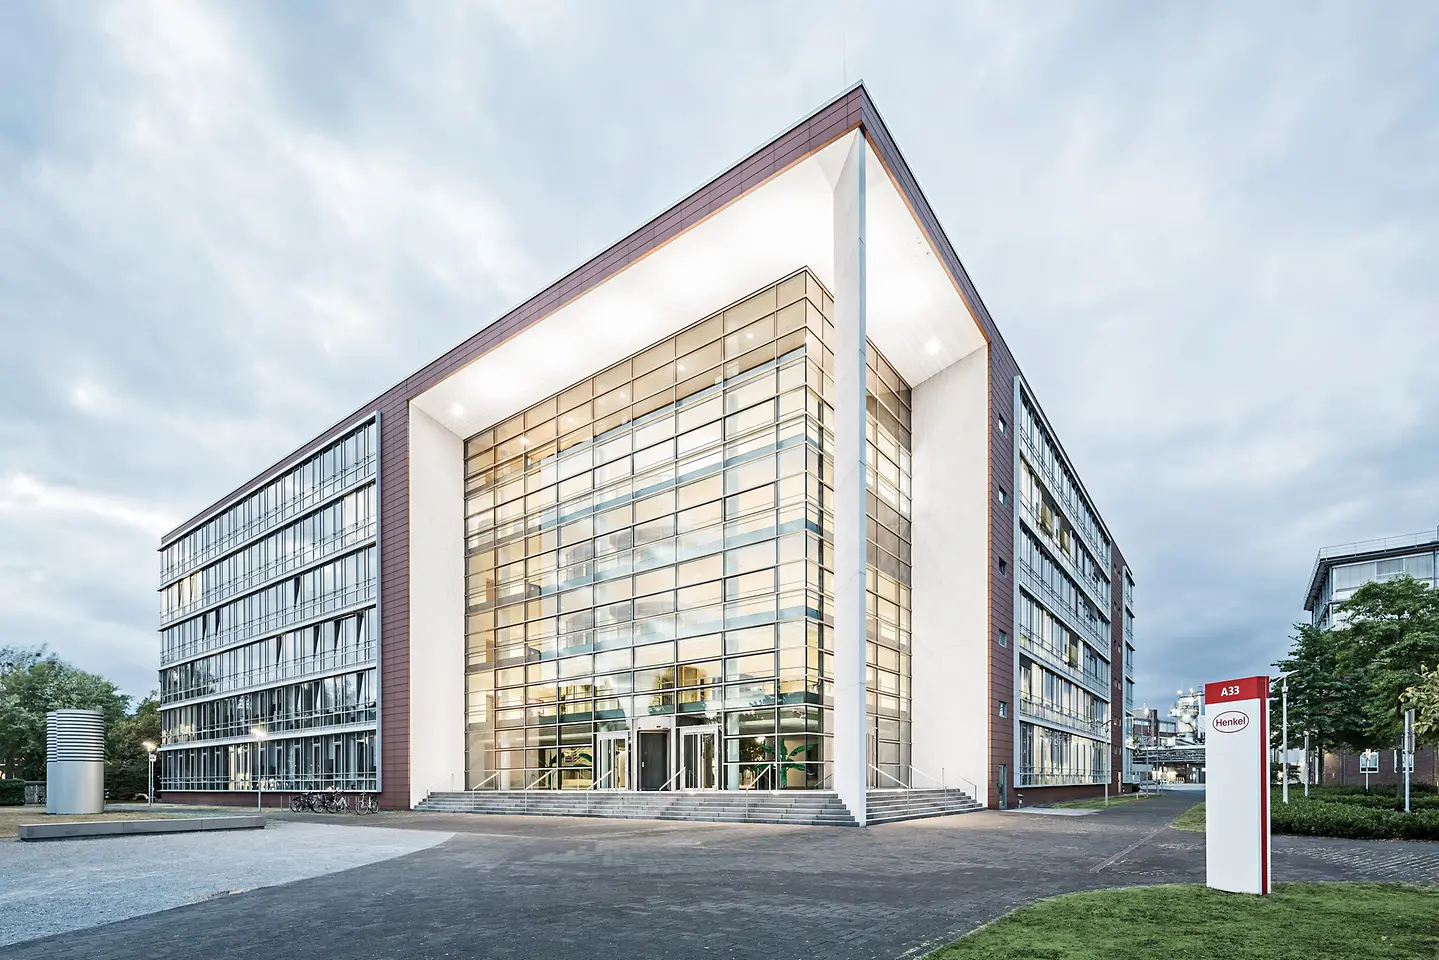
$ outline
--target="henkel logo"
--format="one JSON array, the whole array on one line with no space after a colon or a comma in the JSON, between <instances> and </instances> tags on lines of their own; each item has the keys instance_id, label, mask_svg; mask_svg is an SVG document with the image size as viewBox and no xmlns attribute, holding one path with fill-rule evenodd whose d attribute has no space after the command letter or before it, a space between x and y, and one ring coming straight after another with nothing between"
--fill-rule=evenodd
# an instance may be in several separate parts
<instances>
[{"instance_id":1,"label":"henkel logo","mask_svg":"<svg viewBox=\"0 0 1439 960\"><path fill-rule=\"evenodd\" d=\"M1216 731L1222 733L1236 733L1246 729L1249 724L1249 718L1247 714L1237 710L1231 710L1221 713L1212 720L1211 727Z\"/></svg>"}]
</instances>

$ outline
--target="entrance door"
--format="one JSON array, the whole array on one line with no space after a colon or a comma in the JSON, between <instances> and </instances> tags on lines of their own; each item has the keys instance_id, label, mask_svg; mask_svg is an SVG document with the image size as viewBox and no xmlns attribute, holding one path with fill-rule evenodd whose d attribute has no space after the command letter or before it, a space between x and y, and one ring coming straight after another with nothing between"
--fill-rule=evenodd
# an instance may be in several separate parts
<instances>
[{"instance_id":1,"label":"entrance door","mask_svg":"<svg viewBox=\"0 0 1439 960\"><path fill-rule=\"evenodd\" d=\"M680 744L680 760L683 772L680 778L681 790L712 790L718 788L718 727L713 726L679 728Z\"/></svg>"},{"instance_id":2,"label":"entrance door","mask_svg":"<svg viewBox=\"0 0 1439 960\"><path fill-rule=\"evenodd\" d=\"M649 730L637 732L638 772L638 789L650 791L661 790L667 785L671 777L669 752L670 730Z\"/></svg>"},{"instance_id":3,"label":"entrance door","mask_svg":"<svg viewBox=\"0 0 1439 960\"><path fill-rule=\"evenodd\" d=\"M597 757L595 785L597 789L609 789L626 790L630 788L630 742L628 732L600 733L597 738Z\"/></svg>"}]
</instances>

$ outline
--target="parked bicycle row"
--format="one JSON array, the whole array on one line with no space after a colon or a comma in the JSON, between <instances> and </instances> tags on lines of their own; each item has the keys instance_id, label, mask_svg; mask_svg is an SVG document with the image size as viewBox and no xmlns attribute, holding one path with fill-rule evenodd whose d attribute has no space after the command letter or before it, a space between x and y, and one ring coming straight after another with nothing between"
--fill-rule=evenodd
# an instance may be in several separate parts
<instances>
[{"instance_id":1,"label":"parked bicycle row","mask_svg":"<svg viewBox=\"0 0 1439 960\"><path fill-rule=\"evenodd\" d=\"M348 795L335 791L314 791L290 795L289 808L292 812L341 813L370 814L379 812L378 797L374 794L359 794L351 799Z\"/></svg>"}]
</instances>

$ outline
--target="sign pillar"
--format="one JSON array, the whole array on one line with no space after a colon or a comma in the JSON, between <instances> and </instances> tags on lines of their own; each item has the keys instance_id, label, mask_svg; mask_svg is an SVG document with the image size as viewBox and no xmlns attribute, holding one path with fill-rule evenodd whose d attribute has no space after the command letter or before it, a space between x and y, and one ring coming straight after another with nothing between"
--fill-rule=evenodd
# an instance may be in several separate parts
<instances>
[{"instance_id":1,"label":"sign pillar","mask_svg":"<svg viewBox=\"0 0 1439 960\"><path fill-rule=\"evenodd\" d=\"M1238 893L1269 894L1271 888L1269 766L1269 677L1259 676L1205 684L1205 709L1208 722L1206 753L1208 780L1206 788L1207 886Z\"/></svg>"}]
</instances>

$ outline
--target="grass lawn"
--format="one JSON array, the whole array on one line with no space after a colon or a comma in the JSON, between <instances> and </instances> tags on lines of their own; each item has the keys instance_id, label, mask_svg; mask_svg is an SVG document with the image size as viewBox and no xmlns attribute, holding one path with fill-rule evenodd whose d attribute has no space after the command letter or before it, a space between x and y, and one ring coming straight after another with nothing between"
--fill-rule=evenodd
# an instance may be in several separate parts
<instances>
[{"instance_id":1,"label":"grass lawn","mask_svg":"<svg viewBox=\"0 0 1439 960\"><path fill-rule=\"evenodd\" d=\"M1199 885L1171 885L1064 895L1024 907L932 954L928 960L1134 960L1213 957L1229 960L1305 960L1344 956L1390 960L1439 956L1439 890L1406 885L1358 883L1326 884L1279 884L1271 896L1263 897L1218 892Z\"/></svg>"},{"instance_id":2,"label":"grass lawn","mask_svg":"<svg viewBox=\"0 0 1439 960\"><path fill-rule=\"evenodd\" d=\"M1086 809L1106 809L1106 800L1102 797L1047 804L1047 806L1057 808ZM1112 807L1118 805L1152 798L1154 794L1129 793L1131 794L1116 794L1109 798L1108 806Z\"/></svg>"},{"instance_id":3,"label":"grass lawn","mask_svg":"<svg viewBox=\"0 0 1439 960\"><path fill-rule=\"evenodd\" d=\"M1175 828L1186 831L1202 833L1206 831L1205 803L1201 802L1182 813L1169 825Z\"/></svg>"},{"instance_id":4,"label":"grass lawn","mask_svg":"<svg viewBox=\"0 0 1439 960\"><path fill-rule=\"evenodd\" d=\"M19 824L111 820L160 819L176 816L175 814L161 812L123 811L89 815L46 815L43 806L29 806L13 807L0 807L0 838L16 837Z\"/></svg>"}]
</instances>

